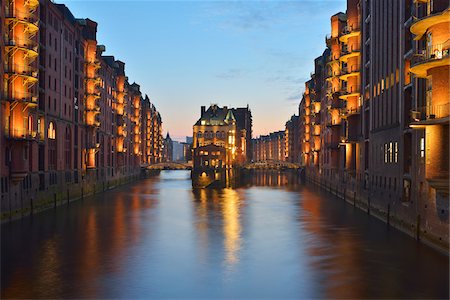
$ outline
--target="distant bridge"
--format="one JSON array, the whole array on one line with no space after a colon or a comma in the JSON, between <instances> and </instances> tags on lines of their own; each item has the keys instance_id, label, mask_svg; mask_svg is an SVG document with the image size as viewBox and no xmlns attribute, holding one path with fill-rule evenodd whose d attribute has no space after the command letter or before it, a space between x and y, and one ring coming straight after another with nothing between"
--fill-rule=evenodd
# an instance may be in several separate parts
<instances>
[{"instance_id":1,"label":"distant bridge","mask_svg":"<svg viewBox=\"0 0 450 300\"><path fill-rule=\"evenodd\" d=\"M143 165L142 167L149 170L188 170L192 168L192 165L188 163L168 162L161 162L163 163L151 164L147 165Z\"/></svg>"},{"instance_id":2,"label":"distant bridge","mask_svg":"<svg viewBox=\"0 0 450 300\"><path fill-rule=\"evenodd\" d=\"M261 161L250 163L247 164L242 167L245 169L297 169L301 168L300 164L283 161L268 160L266 161Z\"/></svg>"}]
</instances>

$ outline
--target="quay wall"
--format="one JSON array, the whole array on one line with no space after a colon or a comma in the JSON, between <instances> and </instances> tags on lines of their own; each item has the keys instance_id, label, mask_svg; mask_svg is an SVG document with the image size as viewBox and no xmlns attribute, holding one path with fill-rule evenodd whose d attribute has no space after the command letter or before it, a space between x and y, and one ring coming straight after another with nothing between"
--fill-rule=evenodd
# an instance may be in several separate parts
<instances>
[{"instance_id":1,"label":"quay wall","mask_svg":"<svg viewBox=\"0 0 450 300\"><path fill-rule=\"evenodd\" d=\"M15 185L13 184L9 185L8 193L1 194L1 223L9 222L18 219L30 216L39 212L59 206L63 205L67 205L71 202L109 190L113 189L116 187L134 182L140 179L159 174L159 170L148 170L137 168L128 171L124 170L118 170L115 172L97 172L97 170L90 170L79 177L77 173L61 171L47 174L44 177L52 177L52 185L48 185L43 188L40 184L43 174L29 174L25 180Z\"/></svg>"},{"instance_id":2,"label":"quay wall","mask_svg":"<svg viewBox=\"0 0 450 300\"><path fill-rule=\"evenodd\" d=\"M424 195L414 203L405 203L401 201L401 195L395 192L384 191L378 190L372 191L364 189L362 185L355 181L345 181L343 177L333 179L305 170L305 175L306 181L311 183L328 192L340 199L347 202L357 208L395 228L407 234L417 240L443 253L449 255L449 229L447 219L444 217L440 219L439 214L442 210L438 203L442 200L440 196L435 193L431 193L423 200ZM435 201L429 201L431 197ZM428 206L422 204L428 202ZM434 206L429 205L435 203Z\"/></svg>"}]
</instances>

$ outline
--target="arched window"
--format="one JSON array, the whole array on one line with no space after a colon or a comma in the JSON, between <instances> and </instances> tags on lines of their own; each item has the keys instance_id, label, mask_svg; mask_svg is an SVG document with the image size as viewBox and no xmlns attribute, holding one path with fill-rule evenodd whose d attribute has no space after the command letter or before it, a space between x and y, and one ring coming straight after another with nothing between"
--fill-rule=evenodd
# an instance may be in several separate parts
<instances>
[{"instance_id":1,"label":"arched window","mask_svg":"<svg viewBox=\"0 0 450 300\"><path fill-rule=\"evenodd\" d=\"M202 132L198 132L197 135L198 138L202 138Z\"/></svg>"},{"instance_id":2,"label":"arched window","mask_svg":"<svg viewBox=\"0 0 450 300\"><path fill-rule=\"evenodd\" d=\"M55 138L56 140L56 130L55 126L53 122L50 122L48 128L48 139L54 140Z\"/></svg>"},{"instance_id":3,"label":"arched window","mask_svg":"<svg viewBox=\"0 0 450 300\"><path fill-rule=\"evenodd\" d=\"M31 134L33 130L33 117L34 116L30 115L28 117L28 127L27 125L28 129L27 127L28 132L26 133Z\"/></svg>"},{"instance_id":4,"label":"arched window","mask_svg":"<svg viewBox=\"0 0 450 300\"><path fill-rule=\"evenodd\" d=\"M57 152L56 131L56 127L54 123L53 122L49 122L48 129L48 169L51 170L56 170L57 166Z\"/></svg>"},{"instance_id":5,"label":"arched window","mask_svg":"<svg viewBox=\"0 0 450 300\"><path fill-rule=\"evenodd\" d=\"M66 127L65 138L65 143L64 141L65 149L65 167L66 169L70 169L71 167L71 150L72 146L71 139L71 130L69 126Z\"/></svg>"}]
</instances>

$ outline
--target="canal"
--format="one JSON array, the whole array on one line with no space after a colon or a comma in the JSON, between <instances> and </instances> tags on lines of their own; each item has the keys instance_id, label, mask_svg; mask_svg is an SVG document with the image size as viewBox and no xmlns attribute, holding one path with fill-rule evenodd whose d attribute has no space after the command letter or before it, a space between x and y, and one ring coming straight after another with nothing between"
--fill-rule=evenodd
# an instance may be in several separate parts
<instances>
[{"instance_id":1,"label":"canal","mask_svg":"<svg viewBox=\"0 0 450 300\"><path fill-rule=\"evenodd\" d=\"M1 226L1 298L347 298L449 298L449 258L423 245L341 200L320 191L315 187L297 183L288 173L258 172L247 178L240 188L215 190L192 190L189 171L163 171L160 175L125 186L14 222Z\"/></svg>"}]
</instances>

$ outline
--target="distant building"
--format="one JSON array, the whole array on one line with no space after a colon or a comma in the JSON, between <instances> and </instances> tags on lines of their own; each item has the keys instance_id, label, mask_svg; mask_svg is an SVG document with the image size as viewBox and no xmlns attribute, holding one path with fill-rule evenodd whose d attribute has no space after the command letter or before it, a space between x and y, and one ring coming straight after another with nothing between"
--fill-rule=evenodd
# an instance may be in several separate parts
<instances>
[{"instance_id":1,"label":"distant building","mask_svg":"<svg viewBox=\"0 0 450 300\"><path fill-rule=\"evenodd\" d=\"M201 106L201 115L199 119L193 127L193 142L194 156L199 154L201 150L196 149L212 144L224 148L225 157L222 166L230 167L234 165L242 164L250 160L252 155L251 150L252 119L250 110L247 108L228 109L226 106L221 108L217 105L211 105L207 111L205 106ZM194 157L194 163L201 161Z\"/></svg>"},{"instance_id":2,"label":"distant building","mask_svg":"<svg viewBox=\"0 0 450 300\"><path fill-rule=\"evenodd\" d=\"M285 161L285 131L279 131L277 132L273 132L268 135L261 136L257 139L253 139L253 161L264 161L268 160Z\"/></svg>"},{"instance_id":3,"label":"distant building","mask_svg":"<svg viewBox=\"0 0 450 300\"><path fill-rule=\"evenodd\" d=\"M286 122L285 129L285 161L296 163L299 162L300 145L298 141L299 141L299 127L298 129L299 116L293 115L291 119Z\"/></svg>"},{"instance_id":4,"label":"distant building","mask_svg":"<svg viewBox=\"0 0 450 300\"><path fill-rule=\"evenodd\" d=\"M173 142L168 132L165 138L164 137L163 146L163 161L168 162L174 161L173 160Z\"/></svg>"},{"instance_id":5,"label":"distant building","mask_svg":"<svg viewBox=\"0 0 450 300\"><path fill-rule=\"evenodd\" d=\"M181 143L177 141L173 141L172 143L173 147L172 155L173 161L184 161L185 159L184 152L184 148L183 143Z\"/></svg>"}]
</instances>

